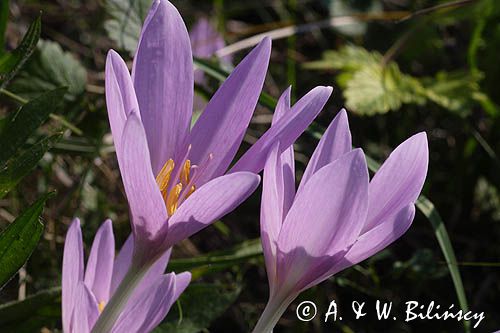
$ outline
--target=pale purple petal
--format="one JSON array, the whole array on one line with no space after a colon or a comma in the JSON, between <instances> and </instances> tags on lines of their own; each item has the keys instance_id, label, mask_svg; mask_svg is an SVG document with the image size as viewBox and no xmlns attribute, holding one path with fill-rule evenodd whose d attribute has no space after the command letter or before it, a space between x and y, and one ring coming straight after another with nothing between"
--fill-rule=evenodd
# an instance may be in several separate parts
<instances>
[{"instance_id":1,"label":"pale purple petal","mask_svg":"<svg viewBox=\"0 0 500 333\"><path fill-rule=\"evenodd\" d=\"M65 241L63 258L62 281L62 314L63 330L66 332L70 332L70 327L71 319L75 303L76 296L79 282L83 282L84 277L83 246L79 219L75 218L72 223L67 232Z\"/></svg>"},{"instance_id":2,"label":"pale purple petal","mask_svg":"<svg viewBox=\"0 0 500 333\"><path fill-rule=\"evenodd\" d=\"M107 55L105 73L105 79L106 101L109 121L117 155L119 160L121 157L121 139L123 131L128 114L134 110L138 110L138 105L133 85L128 68L122 58L114 50L110 50Z\"/></svg>"},{"instance_id":3,"label":"pale purple petal","mask_svg":"<svg viewBox=\"0 0 500 333\"><path fill-rule=\"evenodd\" d=\"M95 296L98 302L104 301L108 301L110 294L110 285L112 276L114 256L115 256L115 244L111 220L107 219L101 226L96 233L90 253L86 268L85 277L84 279L85 283L90 289Z\"/></svg>"},{"instance_id":4,"label":"pale purple petal","mask_svg":"<svg viewBox=\"0 0 500 333\"><path fill-rule=\"evenodd\" d=\"M268 154L274 143L279 141L281 149L284 150L291 146L300 135L309 125L323 108L332 92L332 87L316 87L298 101L292 108L290 112L288 112L289 116L284 117L262 135L260 139L244 154L229 172L244 171L249 171L257 173L263 169Z\"/></svg>"},{"instance_id":5,"label":"pale purple petal","mask_svg":"<svg viewBox=\"0 0 500 333\"><path fill-rule=\"evenodd\" d=\"M428 164L428 146L426 134L422 132L411 137L397 147L388 158L376 173L369 185L369 215L362 232L367 231L384 221L390 216L408 205L415 202L421 192L427 172Z\"/></svg>"},{"instance_id":6,"label":"pale purple petal","mask_svg":"<svg viewBox=\"0 0 500 333\"><path fill-rule=\"evenodd\" d=\"M273 294L276 282L276 245L284 217L283 214L284 187L283 180L283 168L282 161L279 155L279 142L272 149L270 155L267 160L264 170L260 218L261 235L261 239L266 267L271 294Z\"/></svg>"},{"instance_id":7,"label":"pale purple petal","mask_svg":"<svg viewBox=\"0 0 500 333\"><path fill-rule=\"evenodd\" d=\"M134 246L133 234L131 233L123 245L115 259L113 267L113 271L110 290L110 294L113 294L116 290L119 284L123 279L130 267L131 266Z\"/></svg>"},{"instance_id":8,"label":"pale purple petal","mask_svg":"<svg viewBox=\"0 0 500 333\"><path fill-rule=\"evenodd\" d=\"M234 209L244 201L258 186L260 179L258 175L247 172L233 173L235 174L226 175L213 179L198 189L182 203L173 216L170 217L167 238L164 246L169 247L201 230Z\"/></svg>"},{"instance_id":9,"label":"pale purple petal","mask_svg":"<svg viewBox=\"0 0 500 333\"><path fill-rule=\"evenodd\" d=\"M164 227L167 216L165 205L151 168L148 149L144 129L140 120L136 113L131 113L128 118L125 126L122 139L123 153L123 160L120 165L120 169L126 194L127 196L132 217L132 228L136 242L141 242L145 240L151 240L158 236L159 231Z\"/></svg>"},{"instance_id":10,"label":"pale purple petal","mask_svg":"<svg viewBox=\"0 0 500 333\"><path fill-rule=\"evenodd\" d=\"M291 283L300 281L306 275L313 277L315 272L311 270L325 257L331 257L344 250L356 240L366 217L368 202L368 172L363 154L360 149L356 149L317 171L298 194L284 222L278 240L278 280L282 283L285 279Z\"/></svg>"},{"instance_id":11,"label":"pale purple petal","mask_svg":"<svg viewBox=\"0 0 500 333\"><path fill-rule=\"evenodd\" d=\"M170 158L175 158L178 151L184 147L189 132L193 103L193 66L191 48L188 33L182 18L177 10L169 1L161 0L156 0L153 4L143 27L136 55L134 59L133 74L134 85L139 103L139 108L146 132L151 156L152 169L155 175L160 171L164 163Z\"/></svg>"},{"instance_id":12,"label":"pale purple petal","mask_svg":"<svg viewBox=\"0 0 500 333\"><path fill-rule=\"evenodd\" d=\"M332 162L346 153L352 150L352 144L346 110L342 109L330 124L323 135L312 156L303 175L299 189L303 187L315 172L327 164Z\"/></svg>"},{"instance_id":13,"label":"pale purple petal","mask_svg":"<svg viewBox=\"0 0 500 333\"><path fill-rule=\"evenodd\" d=\"M203 17L198 19L191 29L189 34L191 42L192 48L193 56L201 58L209 58L213 56L216 51L224 47L225 45L224 39L222 37L214 28L210 23L207 18Z\"/></svg>"},{"instance_id":14,"label":"pale purple petal","mask_svg":"<svg viewBox=\"0 0 500 333\"><path fill-rule=\"evenodd\" d=\"M75 306L73 310L72 317L71 328L64 332L79 333L89 333L96 321L99 315L98 304L93 294L83 282L79 282L76 293L75 298Z\"/></svg>"},{"instance_id":15,"label":"pale purple petal","mask_svg":"<svg viewBox=\"0 0 500 333\"><path fill-rule=\"evenodd\" d=\"M172 273L158 277L142 294L136 294L130 299L122 313L113 327L112 333L124 332L137 333L148 333L156 327L166 315L172 305L180 294L187 286L190 280L190 273L182 273L178 276ZM179 281L179 286L176 285Z\"/></svg>"},{"instance_id":16,"label":"pale purple petal","mask_svg":"<svg viewBox=\"0 0 500 333\"><path fill-rule=\"evenodd\" d=\"M193 163L198 165L207 159L208 155L213 153L213 158L196 185L200 186L213 178L222 175L227 169L235 155L241 143L255 108L262 89L269 61L271 49L271 39L265 38L258 46L251 51L234 70L214 95L192 129L190 140L192 147L190 158Z\"/></svg>"},{"instance_id":17,"label":"pale purple petal","mask_svg":"<svg viewBox=\"0 0 500 333\"><path fill-rule=\"evenodd\" d=\"M295 167L293 143L281 153L281 162L283 171L283 209L282 214L283 220L291 206L295 196ZM291 117L290 97L291 93L291 87L288 87L278 101L274 115L273 114L272 126L276 124L281 119L285 117Z\"/></svg>"}]
</instances>

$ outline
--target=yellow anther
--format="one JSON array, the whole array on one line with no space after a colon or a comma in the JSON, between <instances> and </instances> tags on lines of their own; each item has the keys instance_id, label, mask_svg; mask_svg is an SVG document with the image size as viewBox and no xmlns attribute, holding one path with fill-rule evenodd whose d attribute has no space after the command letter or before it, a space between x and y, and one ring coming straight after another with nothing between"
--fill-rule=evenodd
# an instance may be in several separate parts
<instances>
[{"instance_id":1,"label":"yellow anther","mask_svg":"<svg viewBox=\"0 0 500 333\"><path fill-rule=\"evenodd\" d=\"M168 195L166 199L166 202L167 212L169 216L172 216L176 210L177 209L179 196L182 190L182 183L177 183L172 189Z\"/></svg>"},{"instance_id":2,"label":"yellow anther","mask_svg":"<svg viewBox=\"0 0 500 333\"><path fill-rule=\"evenodd\" d=\"M161 192L165 192L168 186L171 174L173 170L175 165L173 160L169 159L164 165L158 174L156 178L156 181L159 187ZM165 196L165 193L162 194Z\"/></svg>"},{"instance_id":3,"label":"yellow anther","mask_svg":"<svg viewBox=\"0 0 500 333\"><path fill-rule=\"evenodd\" d=\"M186 193L186 198L187 198L194 192L196 188L195 185L192 185L187 194Z\"/></svg>"},{"instance_id":4,"label":"yellow anther","mask_svg":"<svg viewBox=\"0 0 500 333\"><path fill-rule=\"evenodd\" d=\"M190 177L191 163L189 159L187 159L184 164L180 174L180 180L183 185L187 185L189 183Z\"/></svg>"},{"instance_id":5,"label":"yellow anther","mask_svg":"<svg viewBox=\"0 0 500 333\"><path fill-rule=\"evenodd\" d=\"M99 313L103 313L102 312L104 309L106 302L104 301L102 301L98 303L98 307Z\"/></svg>"}]
</instances>

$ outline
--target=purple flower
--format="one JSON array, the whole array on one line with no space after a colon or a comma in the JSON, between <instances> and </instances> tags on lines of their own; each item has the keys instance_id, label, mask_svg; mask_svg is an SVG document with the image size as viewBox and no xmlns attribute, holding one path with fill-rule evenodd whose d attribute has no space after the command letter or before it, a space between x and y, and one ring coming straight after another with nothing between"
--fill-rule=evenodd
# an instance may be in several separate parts
<instances>
[{"instance_id":1,"label":"purple flower","mask_svg":"<svg viewBox=\"0 0 500 333\"><path fill-rule=\"evenodd\" d=\"M415 203L420 193L426 176L428 164L428 147L426 134L422 132L411 137L396 148L370 181L363 152L359 149L352 150L351 139L346 113L343 109L328 127L313 154L295 194L293 147L280 154L277 143L271 152L264 169L261 215L261 236L270 288L270 298L265 310L253 332L270 332L288 306L299 293L321 282L344 269L362 261L383 249L401 236L410 226L415 214ZM280 101L274 120L287 116L289 111L286 95Z\"/></svg>"},{"instance_id":2,"label":"purple flower","mask_svg":"<svg viewBox=\"0 0 500 333\"><path fill-rule=\"evenodd\" d=\"M109 51L106 67L106 96L109 118L121 173L130 208L132 228L135 242L134 267L150 264L171 246L197 232L235 208L255 190L260 180L256 173L263 169L267 155L274 142L280 141L292 144L324 106L331 93L331 87L316 87L296 104L296 112L276 123L240 160L229 173L225 174L241 143L257 103L263 85L271 51L271 41L265 39L245 57L215 94L194 126L190 130L193 102L193 64L189 37L184 23L176 8L167 0L155 0L144 24L134 62L131 77L124 62L116 52Z\"/></svg>"},{"instance_id":3,"label":"purple flower","mask_svg":"<svg viewBox=\"0 0 500 333\"><path fill-rule=\"evenodd\" d=\"M105 221L96 234L85 269L81 229L79 220L75 219L68 230L64 247L62 289L62 312L63 330L67 333L89 333L130 266L132 259L133 242L131 236L115 259L115 244L111 220ZM178 275L172 273L164 275L163 273L167 264L170 252L166 252L149 270L124 308L118 319L110 332L149 332L155 328L166 315L172 305L189 284L191 276L187 271Z\"/></svg>"}]
</instances>

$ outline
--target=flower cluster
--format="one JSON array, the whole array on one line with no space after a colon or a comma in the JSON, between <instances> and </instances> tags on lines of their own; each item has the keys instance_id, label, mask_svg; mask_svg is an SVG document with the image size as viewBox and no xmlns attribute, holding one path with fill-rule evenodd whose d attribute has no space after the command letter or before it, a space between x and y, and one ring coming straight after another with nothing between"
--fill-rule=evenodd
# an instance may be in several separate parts
<instances>
[{"instance_id":1,"label":"flower cluster","mask_svg":"<svg viewBox=\"0 0 500 333\"><path fill-rule=\"evenodd\" d=\"M85 270L79 220L73 221L66 238L63 267L63 328L66 333L109 332L149 332L164 318L171 306L190 282L190 273L164 274L172 246L206 227L238 206L256 189L260 181L258 173L264 169L261 217L262 242L270 288L269 302L254 332L270 332L288 305L300 292L317 284L334 274L373 255L401 236L411 224L415 211L414 204L422 188L427 171L428 155L425 133L416 134L399 146L370 181L364 155L360 149L353 149L345 111L341 111L328 128L311 158L297 191L295 185L293 143L324 107L332 91L332 87L317 87L290 106L290 88L285 91L279 100L271 128L229 169L238 150L257 104L265 79L271 52L271 41L266 37L240 62L210 100L192 128L194 78L192 45L185 25L176 8L166 0L155 0L143 26L131 72L117 52L110 50L106 63L106 99L110 124L122 179L129 205L132 233L115 260L111 221L106 221L98 231Z\"/></svg>"}]
</instances>

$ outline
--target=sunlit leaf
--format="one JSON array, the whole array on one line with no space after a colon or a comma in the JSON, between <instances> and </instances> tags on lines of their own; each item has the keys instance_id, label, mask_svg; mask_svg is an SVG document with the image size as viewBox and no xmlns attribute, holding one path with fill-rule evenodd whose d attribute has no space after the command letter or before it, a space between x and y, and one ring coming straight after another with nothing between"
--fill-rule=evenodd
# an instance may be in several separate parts
<instances>
[{"instance_id":1,"label":"sunlit leaf","mask_svg":"<svg viewBox=\"0 0 500 333\"><path fill-rule=\"evenodd\" d=\"M44 138L12 158L8 160L6 164L0 169L0 198L2 198L17 185L20 180L24 177L36 166L38 162L60 137L60 135L55 135L51 137Z\"/></svg>"},{"instance_id":2,"label":"sunlit leaf","mask_svg":"<svg viewBox=\"0 0 500 333\"><path fill-rule=\"evenodd\" d=\"M38 127L42 125L47 119L50 113L58 110L66 90L65 88L60 88L46 93L22 106L19 111L13 114L7 123L3 126L4 128L0 134L0 141L2 148L0 151L0 165L2 165L17 152L20 147L24 144L28 137L34 133Z\"/></svg>"},{"instance_id":3,"label":"sunlit leaf","mask_svg":"<svg viewBox=\"0 0 500 333\"><path fill-rule=\"evenodd\" d=\"M19 46L13 51L0 55L0 89L4 88L12 78L13 78L33 52L40 36L41 28L41 19L39 16L30 26Z\"/></svg>"},{"instance_id":4,"label":"sunlit leaf","mask_svg":"<svg viewBox=\"0 0 500 333\"><path fill-rule=\"evenodd\" d=\"M44 195L25 211L0 234L0 289L4 286L26 262L37 245L43 233L44 226L41 221L40 218L45 202L53 193L49 193Z\"/></svg>"}]
</instances>

